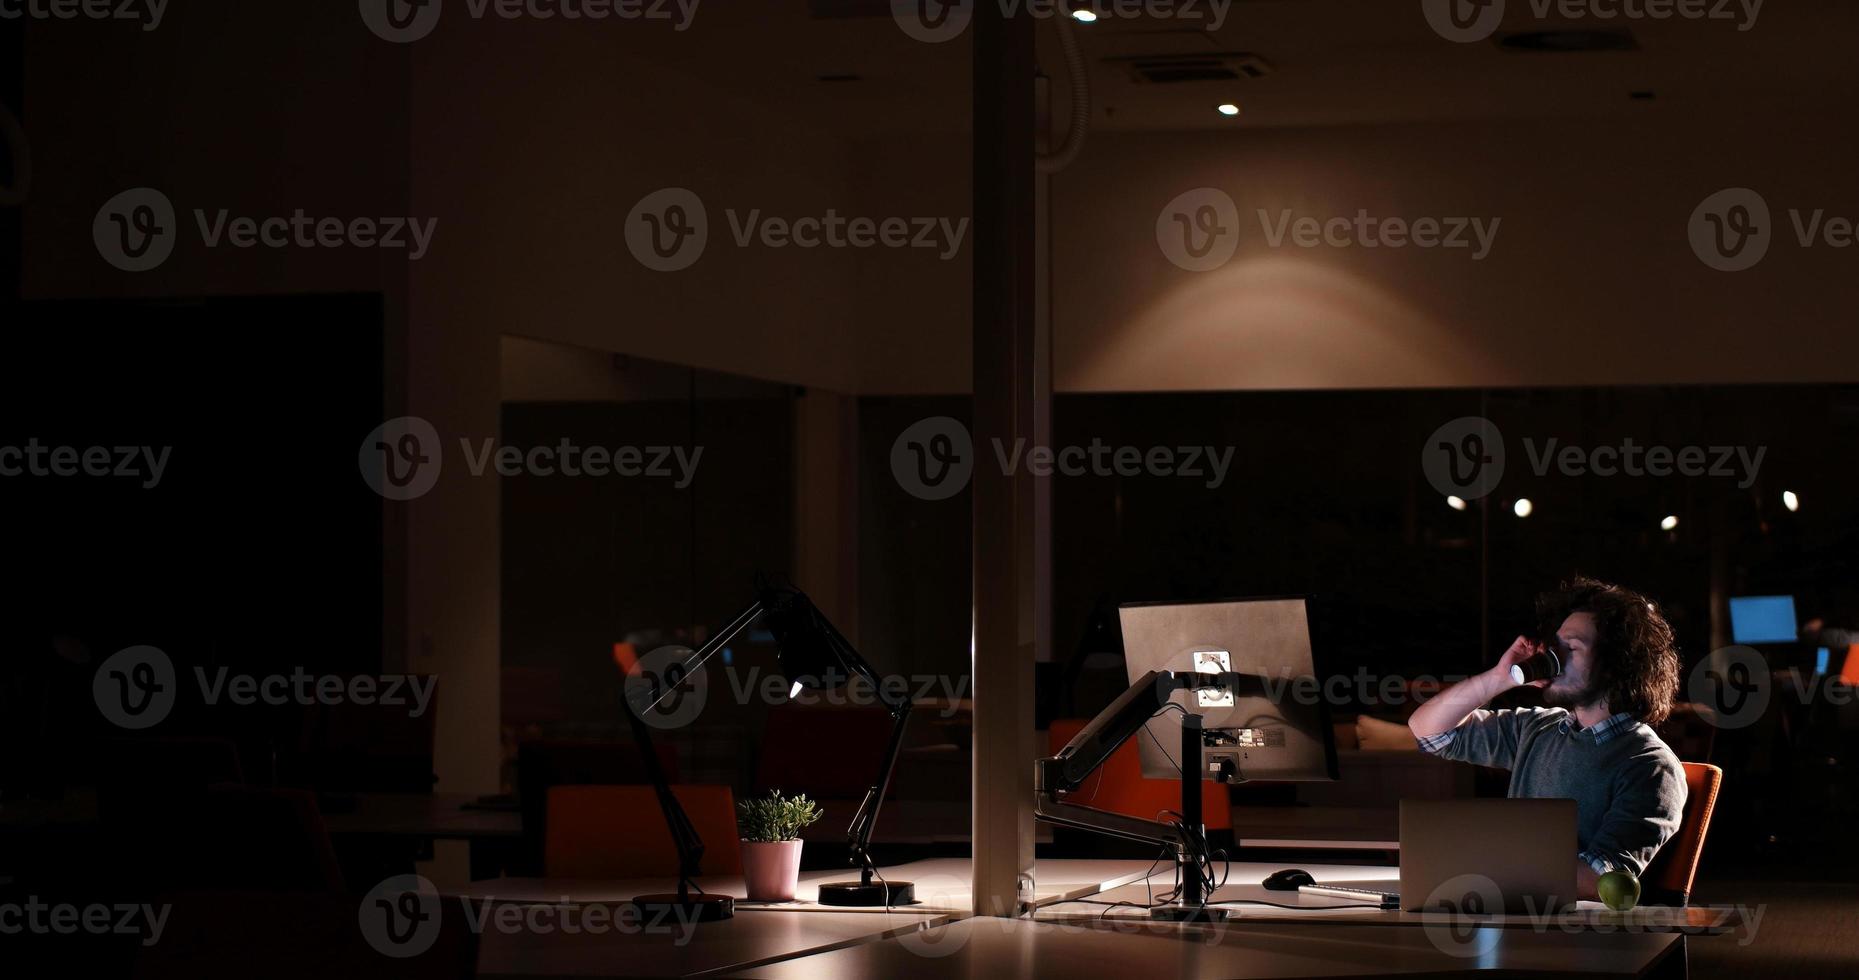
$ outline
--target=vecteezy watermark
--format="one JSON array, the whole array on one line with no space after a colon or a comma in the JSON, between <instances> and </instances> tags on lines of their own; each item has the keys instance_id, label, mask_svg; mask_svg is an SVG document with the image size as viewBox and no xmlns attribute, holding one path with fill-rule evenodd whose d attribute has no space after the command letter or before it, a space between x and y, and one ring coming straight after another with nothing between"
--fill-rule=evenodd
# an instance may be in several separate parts
<instances>
[{"instance_id":1,"label":"vecteezy watermark","mask_svg":"<svg viewBox=\"0 0 1859 980\"><path fill-rule=\"evenodd\" d=\"M722 667L728 691L739 706L758 702L769 704L888 706L908 699L919 705L939 700L942 718L953 717L972 680L968 675L885 675L874 683L863 677L832 672L820 677L794 677L764 672L756 665L740 671L731 663ZM627 667L624 686L627 707L651 727L667 730L681 728L695 721L707 703L710 689L709 664L689 665L694 652L689 647L670 645L652 650Z\"/></svg>"},{"instance_id":2,"label":"vecteezy watermark","mask_svg":"<svg viewBox=\"0 0 1859 980\"><path fill-rule=\"evenodd\" d=\"M1255 209L1261 241L1270 249L1295 248L1437 249L1469 251L1471 261L1482 261L1492 251L1502 218L1376 216L1364 208L1349 216L1301 215L1291 209ZM1242 230L1239 209L1229 194L1217 188L1203 187L1184 192L1167 203L1158 214L1155 225L1156 242L1169 261L1187 271L1206 272L1227 264L1237 249Z\"/></svg>"},{"instance_id":3,"label":"vecteezy watermark","mask_svg":"<svg viewBox=\"0 0 1859 980\"><path fill-rule=\"evenodd\" d=\"M225 666L211 672L197 665L192 671L203 703L211 706L224 702L243 707L255 705L377 705L408 708L409 717L422 717L430 705L437 677L416 675L355 676L313 675L299 667L286 674L254 675L233 673ZM125 729L138 730L156 726L168 716L179 697L177 674L171 659L160 648L144 645L124 649L104 661L93 676L93 696L101 714L110 722Z\"/></svg>"},{"instance_id":4,"label":"vecteezy watermark","mask_svg":"<svg viewBox=\"0 0 1859 980\"><path fill-rule=\"evenodd\" d=\"M737 248L860 249L884 248L933 250L941 261L951 260L961 251L969 224L968 217L848 217L829 207L823 215L792 217L764 215L759 208L743 212L729 207L725 212L731 239ZM687 188L664 188L642 198L628 215L624 234L629 251L645 268L668 273L689 268L701 258L710 240L708 213L702 198Z\"/></svg>"},{"instance_id":5,"label":"vecteezy watermark","mask_svg":"<svg viewBox=\"0 0 1859 980\"><path fill-rule=\"evenodd\" d=\"M1469 500L1482 498L1493 491L1502 478L1505 466L1505 449L1502 436L1495 425L1483 417L1462 417L1442 425L1429 436L1422 447L1422 469L1430 484L1442 494Z\"/></svg>"},{"instance_id":6,"label":"vecteezy watermark","mask_svg":"<svg viewBox=\"0 0 1859 980\"><path fill-rule=\"evenodd\" d=\"M505 477L528 476L580 478L616 477L670 479L678 490L687 488L694 479L705 447L663 446L580 446L565 438L552 445L524 447L498 445L493 438L474 440L462 437L457 441L467 469L474 478L491 473ZM358 465L364 482L386 499L405 501L425 495L437 482L444 463L443 446L435 428L423 418L409 416L386 421L364 438L358 450Z\"/></svg>"},{"instance_id":7,"label":"vecteezy watermark","mask_svg":"<svg viewBox=\"0 0 1859 980\"><path fill-rule=\"evenodd\" d=\"M460 912L455 921L474 934L531 935L672 935L675 947L687 945L695 934L695 916L674 908L648 915L635 905L580 901L564 896L555 901L509 901L486 895L455 898ZM418 956L430 949L444 929L444 899L430 881L415 873L385 878L362 897L357 908L357 925L368 945L383 956L400 959Z\"/></svg>"},{"instance_id":8,"label":"vecteezy watermark","mask_svg":"<svg viewBox=\"0 0 1859 980\"><path fill-rule=\"evenodd\" d=\"M1768 662L1758 650L1741 645L1718 648L1694 666L1687 681L1686 694L1703 718L1719 728L1734 730L1754 724L1766 711L1772 697L1774 685Z\"/></svg>"},{"instance_id":9,"label":"vecteezy watermark","mask_svg":"<svg viewBox=\"0 0 1859 980\"><path fill-rule=\"evenodd\" d=\"M1729 188L1710 195L1693 211L1688 226L1688 236L1695 254L1709 267L1724 272L1740 272L1754 267L1768 255L1776 239L1776 224L1768 202L1759 192L1746 188ZM1859 247L1859 221L1843 216L1831 215L1823 208L1808 210L1789 208L1787 226L1796 245L1801 249L1822 248L1841 250Z\"/></svg>"},{"instance_id":10,"label":"vecteezy watermark","mask_svg":"<svg viewBox=\"0 0 1859 980\"><path fill-rule=\"evenodd\" d=\"M1515 894L1516 902L1507 902L1504 892L1493 879L1480 874L1470 873L1451 877L1429 892L1419 917L1425 935L1436 949L1454 958L1485 959L1493 955L1505 931L1526 928L1542 936L1556 931L1566 935L1652 932L1691 934L1741 930L1736 944L1745 947L1755 940L1766 905L1690 906L1692 913L1684 924L1675 925L1667 910L1650 908L1615 911L1603 909L1590 913L1574 909L1571 896Z\"/></svg>"},{"instance_id":11,"label":"vecteezy watermark","mask_svg":"<svg viewBox=\"0 0 1859 980\"><path fill-rule=\"evenodd\" d=\"M58 20L127 21L140 22L143 32L152 32L160 27L169 0L0 0L0 20L20 20L53 21Z\"/></svg>"},{"instance_id":12,"label":"vecteezy watermark","mask_svg":"<svg viewBox=\"0 0 1859 980\"><path fill-rule=\"evenodd\" d=\"M1552 22L1562 25L1595 23L1605 25L1620 21L1712 21L1733 24L1739 33L1754 28L1765 0L1526 0L1512 9L1526 9L1535 22ZM1421 0L1423 15L1435 32L1448 41L1471 44L1491 38L1501 26L1509 5L1505 0Z\"/></svg>"},{"instance_id":13,"label":"vecteezy watermark","mask_svg":"<svg viewBox=\"0 0 1859 980\"><path fill-rule=\"evenodd\" d=\"M1015 475L1023 469L1034 476L1162 477L1200 480L1209 490L1220 488L1228 476L1235 448L1206 446L1113 446L1095 438L1088 444L1056 447L1032 444L1022 437L1009 442L998 438L992 440L992 458L1004 475ZM963 423L949 417L933 417L917 421L899 434L891 450L891 468L895 480L910 495L928 501L947 499L962 490L971 478L976 461L972 439Z\"/></svg>"},{"instance_id":14,"label":"vecteezy watermark","mask_svg":"<svg viewBox=\"0 0 1859 980\"><path fill-rule=\"evenodd\" d=\"M1553 471L1564 477L1685 477L1735 480L1739 490L1755 484L1767 451L1767 446L1693 445L1678 447L1641 444L1627 436L1617 445L1587 446L1565 444L1553 437L1541 441L1525 436L1523 444L1530 470L1539 478ZM1421 447L1422 470L1431 485L1442 494L1471 501L1492 493L1505 473L1506 455L1504 439L1495 424L1483 417L1463 417L1446 423L1430 434Z\"/></svg>"},{"instance_id":15,"label":"vecteezy watermark","mask_svg":"<svg viewBox=\"0 0 1859 980\"><path fill-rule=\"evenodd\" d=\"M612 22L668 22L679 33L691 27L701 0L464 0L468 16L474 20L498 19L508 21L518 20ZM392 43L410 43L427 37L436 27L443 12L442 0L359 0L360 17L374 35Z\"/></svg>"},{"instance_id":16,"label":"vecteezy watermark","mask_svg":"<svg viewBox=\"0 0 1859 980\"><path fill-rule=\"evenodd\" d=\"M960 37L972 20L977 3L996 2L1004 17L1026 16L1037 19L1048 19L1088 12L1092 21L1109 19L1128 20L1149 19L1197 25L1210 32L1220 29L1234 0L889 0L893 18L904 33L913 39L927 43L940 43Z\"/></svg>"},{"instance_id":17,"label":"vecteezy watermark","mask_svg":"<svg viewBox=\"0 0 1859 980\"><path fill-rule=\"evenodd\" d=\"M369 248L406 252L410 262L426 256L436 230L437 218L421 219L399 216L347 218L313 217L298 208L289 216L233 216L227 208L214 210L196 209L191 214L204 248L268 249ZM159 190L144 187L125 190L104 203L93 220L93 239L100 255L110 264L126 272L144 272L160 266L170 257L183 229L171 200Z\"/></svg>"},{"instance_id":18,"label":"vecteezy watermark","mask_svg":"<svg viewBox=\"0 0 1859 980\"><path fill-rule=\"evenodd\" d=\"M0 935L36 934L41 935L96 935L141 936L141 946L151 946L159 941L172 908L169 904L103 904L77 905L47 902L36 896L28 896L24 903L0 902Z\"/></svg>"},{"instance_id":19,"label":"vecteezy watermark","mask_svg":"<svg viewBox=\"0 0 1859 980\"><path fill-rule=\"evenodd\" d=\"M32 437L24 446L0 446L0 478L23 477L79 477L135 479L143 489L154 489L161 483L174 447L132 446L49 446Z\"/></svg>"},{"instance_id":20,"label":"vecteezy watermark","mask_svg":"<svg viewBox=\"0 0 1859 980\"><path fill-rule=\"evenodd\" d=\"M0 103L0 144L4 144L6 156L4 169L0 169L0 177L4 177L4 182L0 182L0 207L15 207L25 202L31 188L32 164L29 144L19 121L5 104Z\"/></svg>"}]
</instances>

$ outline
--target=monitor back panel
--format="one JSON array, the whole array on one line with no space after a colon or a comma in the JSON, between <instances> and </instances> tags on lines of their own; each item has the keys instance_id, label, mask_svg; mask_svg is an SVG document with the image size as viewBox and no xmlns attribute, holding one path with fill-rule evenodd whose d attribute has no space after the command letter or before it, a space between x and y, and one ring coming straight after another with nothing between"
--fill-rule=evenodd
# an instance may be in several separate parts
<instances>
[{"instance_id":1,"label":"monitor back panel","mask_svg":"<svg viewBox=\"0 0 1859 980\"><path fill-rule=\"evenodd\" d=\"M1402 907L1410 911L1441 910L1478 914L1528 914L1571 905L1575 900L1575 881L1577 805L1572 799L1474 799L1441 801L1402 801L1400 811Z\"/></svg>"}]
</instances>

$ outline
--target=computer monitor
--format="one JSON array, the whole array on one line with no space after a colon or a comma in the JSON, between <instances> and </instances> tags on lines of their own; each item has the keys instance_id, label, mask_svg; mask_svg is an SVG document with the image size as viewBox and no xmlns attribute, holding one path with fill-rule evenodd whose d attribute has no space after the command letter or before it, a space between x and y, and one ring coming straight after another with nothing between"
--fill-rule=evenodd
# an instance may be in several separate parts
<instances>
[{"instance_id":1,"label":"computer monitor","mask_svg":"<svg viewBox=\"0 0 1859 980\"><path fill-rule=\"evenodd\" d=\"M1733 642L1740 644L1795 643L1799 636L1793 596L1782 595L1731 597L1729 603Z\"/></svg>"},{"instance_id":2,"label":"computer monitor","mask_svg":"<svg viewBox=\"0 0 1859 980\"><path fill-rule=\"evenodd\" d=\"M1337 760L1330 718L1314 668L1306 601L1302 596L1185 603L1136 603L1119 606L1128 675L1133 683L1152 671L1251 674L1263 680L1259 693L1177 692L1170 699L1203 719L1203 772L1213 779L1224 772L1230 782L1258 780L1316 781L1337 779ZM1148 722L1149 736L1137 739L1145 777L1177 779L1181 776L1175 758L1181 744L1181 715L1169 710Z\"/></svg>"}]
</instances>

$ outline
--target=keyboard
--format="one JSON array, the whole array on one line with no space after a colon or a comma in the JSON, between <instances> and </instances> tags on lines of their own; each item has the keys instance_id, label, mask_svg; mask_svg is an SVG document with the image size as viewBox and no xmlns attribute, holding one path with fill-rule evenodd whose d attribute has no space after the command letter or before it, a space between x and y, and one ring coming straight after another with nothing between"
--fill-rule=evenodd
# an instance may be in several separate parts
<instances>
[{"instance_id":1,"label":"keyboard","mask_svg":"<svg viewBox=\"0 0 1859 980\"><path fill-rule=\"evenodd\" d=\"M1397 893L1336 885L1310 884L1300 886L1298 890L1301 895L1309 895L1318 897L1343 899L1377 905L1382 908L1393 909L1400 907L1400 899Z\"/></svg>"}]
</instances>

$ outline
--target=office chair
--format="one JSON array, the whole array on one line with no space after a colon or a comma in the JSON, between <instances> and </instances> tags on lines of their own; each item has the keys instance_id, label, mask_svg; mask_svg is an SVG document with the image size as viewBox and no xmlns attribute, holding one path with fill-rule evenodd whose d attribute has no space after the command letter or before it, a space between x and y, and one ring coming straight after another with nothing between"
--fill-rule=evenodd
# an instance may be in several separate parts
<instances>
[{"instance_id":1,"label":"office chair","mask_svg":"<svg viewBox=\"0 0 1859 980\"><path fill-rule=\"evenodd\" d=\"M544 830L548 825L548 799L550 788L563 785L649 785L649 774L635 746L629 741L560 738L556 739L530 739L520 742L517 749L516 786L522 818L523 836L521 854L516 857L516 873L535 877L544 874ZM661 766L672 784L679 782L679 764L675 746L661 742L654 746Z\"/></svg>"},{"instance_id":2,"label":"office chair","mask_svg":"<svg viewBox=\"0 0 1859 980\"><path fill-rule=\"evenodd\" d=\"M548 789L544 843L544 875L551 878L606 879L673 877L679 873L679 854L658 805L654 789L648 785L561 785ZM733 795L729 786L686 784L671 787L706 846L701 870L704 875L738 875L742 869Z\"/></svg>"},{"instance_id":3,"label":"office chair","mask_svg":"<svg viewBox=\"0 0 1859 980\"><path fill-rule=\"evenodd\" d=\"M1645 905L1687 905L1724 772L1717 766L1701 763L1683 762L1688 794L1679 830L1657 853L1642 877Z\"/></svg>"}]
</instances>

